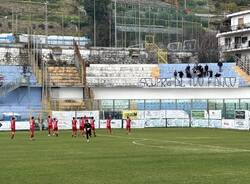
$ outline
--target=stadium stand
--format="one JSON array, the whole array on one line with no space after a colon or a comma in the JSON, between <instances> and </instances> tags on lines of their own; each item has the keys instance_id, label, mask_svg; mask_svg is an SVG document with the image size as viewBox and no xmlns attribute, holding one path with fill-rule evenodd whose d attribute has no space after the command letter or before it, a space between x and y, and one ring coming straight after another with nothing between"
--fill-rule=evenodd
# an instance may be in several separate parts
<instances>
[{"instance_id":1,"label":"stadium stand","mask_svg":"<svg viewBox=\"0 0 250 184\"><path fill-rule=\"evenodd\" d=\"M81 80L76 68L77 67L65 66L51 66L49 67L48 68L49 78L49 82L50 86L56 86L60 87L67 86L82 86Z\"/></svg>"},{"instance_id":2,"label":"stadium stand","mask_svg":"<svg viewBox=\"0 0 250 184\"><path fill-rule=\"evenodd\" d=\"M41 108L41 92L40 88L36 87L31 87L30 92L28 92L28 88L24 87L21 87L9 93L4 97L0 97L0 119L4 112L5 113L15 113L20 114L22 120L23 119L24 120L29 118L29 112L40 110ZM33 112L33 115L37 113Z\"/></svg>"},{"instance_id":3,"label":"stadium stand","mask_svg":"<svg viewBox=\"0 0 250 184\"><path fill-rule=\"evenodd\" d=\"M20 58L21 60L20 53L20 49L18 48L11 48L1 47L0 50L0 65L9 65L7 64L15 65L19 65L20 63Z\"/></svg>"},{"instance_id":4,"label":"stadium stand","mask_svg":"<svg viewBox=\"0 0 250 184\"><path fill-rule=\"evenodd\" d=\"M88 56L87 61L90 64L155 64L158 62L156 61L151 61L148 59L148 55L145 51L136 49L113 48L110 49L98 48L90 48L89 58Z\"/></svg>"},{"instance_id":5,"label":"stadium stand","mask_svg":"<svg viewBox=\"0 0 250 184\"><path fill-rule=\"evenodd\" d=\"M5 84L13 82L21 82L21 80L24 76L24 70L23 66L10 66L4 65L6 66L1 66L0 69L0 73L4 78L4 82L3 80L4 84ZM31 74L30 79L30 85L37 85L37 81L35 75Z\"/></svg>"},{"instance_id":6,"label":"stadium stand","mask_svg":"<svg viewBox=\"0 0 250 184\"><path fill-rule=\"evenodd\" d=\"M174 81L174 71L181 71L184 73L183 80L184 84L188 84L190 80L185 75L185 68L189 65L185 64L161 64L159 65L90 65L87 69L87 81L90 86L103 86L107 87L124 86L138 86L138 81L142 78L152 78L152 71L159 66L160 71L158 78L169 78ZM225 63L222 68L220 73L219 68L216 63L207 63L207 64L202 64L203 68L206 65L209 67L209 70L213 71L213 74L219 73L221 78L223 77L226 78L226 77L235 78L238 80L239 86L243 86L247 85L246 81L240 77L234 69L236 63ZM191 69L195 64L190 64ZM203 77L207 80L208 80L208 77Z\"/></svg>"},{"instance_id":7,"label":"stadium stand","mask_svg":"<svg viewBox=\"0 0 250 184\"><path fill-rule=\"evenodd\" d=\"M131 65L133 64L127 65L100 65L96 64L94 65L90 65L90 67L87 67L87 81L90 86L105 86L109 87L122 86L137 86L138 80L142 78L150 78L151 76L152 70L153 68L159 66L157 65Z\"/></svg>"}]
</instances>

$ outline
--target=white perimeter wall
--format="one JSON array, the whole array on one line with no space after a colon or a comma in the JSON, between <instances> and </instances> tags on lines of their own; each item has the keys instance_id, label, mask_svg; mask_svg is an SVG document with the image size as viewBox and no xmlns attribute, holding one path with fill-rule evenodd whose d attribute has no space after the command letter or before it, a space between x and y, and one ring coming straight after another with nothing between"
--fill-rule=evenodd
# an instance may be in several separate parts
<instances>
[{"instance_id":1,"label":"white perimeter wall","mask_svg":"<svg viewBox=\"0 0 250 184\"><path fill-rule=\"evenodd\" d=\"M50 89L52 90L52 98L55 99L83 99L83 90L82 88L72 87L73 88L69 87L64 87L60 88L54 88Z\"/></svg>"},{"instance_id":2,"label":"white perimeter wall","mask_svg":"<svg viewBox=\"0 0 250 184\"><path fill-rule=\"evenodd\" d=\"M96 88L95 87L94 92L95 99L211 99L234 98L250 98L250 88L218 89L168 89L138 88Z\"/></svg>"}]
</instances>

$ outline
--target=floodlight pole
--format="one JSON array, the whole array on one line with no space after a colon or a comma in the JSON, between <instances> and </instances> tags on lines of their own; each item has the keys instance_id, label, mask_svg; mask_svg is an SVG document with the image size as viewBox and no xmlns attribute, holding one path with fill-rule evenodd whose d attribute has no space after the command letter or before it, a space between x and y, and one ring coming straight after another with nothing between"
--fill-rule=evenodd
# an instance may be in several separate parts
<instances>
[{"instance_id":1,"label":"floodlight pole","mask_svg":"<svg viewBox=\"0 0 250 184\"><path fill-rule=\"evenodd\" d=\"M45 28L46 42L46 46L48 46L48 3L46 0L45 5Z\"/></svg>"},{"instance_id":2,"label":"floodlight pole","mask_svg":"<svg viewBox=\"0 0 250 184\"><path fill-rule=\"evenodd\" d=\"M115 0L115 47L117 47L117 0Z\"/></svg>"},{"instance_id":3,"label":"floodlight pole","mask_svg":"<svg viewBox=\"0 0 250 184\"><path fill-rule=\"evenodd\" d=\"M96 1L94 0L94 47L96 47Z\"/></svg>"}]
</instances>

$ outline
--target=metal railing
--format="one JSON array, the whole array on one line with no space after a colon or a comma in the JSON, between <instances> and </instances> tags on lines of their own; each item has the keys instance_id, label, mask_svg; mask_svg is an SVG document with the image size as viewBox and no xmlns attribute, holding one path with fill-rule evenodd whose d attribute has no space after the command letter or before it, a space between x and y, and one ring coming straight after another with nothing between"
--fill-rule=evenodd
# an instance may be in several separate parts
<instances>
[{"instance_id":1,"label":"metal railing","mask_svg":"<svg viewBox=\"0 0 250 184\"><path fill-rule=\"evenodd\" d=\"M239 44L232 44L224 45L220 45L219 48L221 51L232 51L242 49L250 49L250 40L248 44L237 43Z\"/></svg>"},{"instance_id":2,"label":"metal railing","mask_svg":"<svg viewBox=\"0 0 250 184\"><path fill-rule=\"evenodd\" d=\"M250 29L250 23L245 23L247 24L242 24L230 26L231 25L225 26L227 25L220 26L220 31L219 29L220 33L230 32L244 29Z\"/></svg>"},{"instance_id":3,"label":"metal railing","mask_svg":"<svg viewBox=\"0 0 250 184\"><path fill-rule=\"evenodd\" d=\"M16 80L15 82L3 83L3 84L0 88L0 97L5 96L10 92L18 88L22 85L26 84L25 82L20 80L20 79Z\"/></svg>"},{"instance_id":4,"label":"metal railing","mask_svg":"<svg viewBox=\"0 0 250 184\"><path fill-rule=\"evenodd\" d=\"M76 41L74 39L74 53L75 51L74 58L74 63L76 67L80 77L81 81L82 84L85 85L86 85L86 64L81 55L79 48L79 46L78 46Z\"/></svg>"}]
</instances>

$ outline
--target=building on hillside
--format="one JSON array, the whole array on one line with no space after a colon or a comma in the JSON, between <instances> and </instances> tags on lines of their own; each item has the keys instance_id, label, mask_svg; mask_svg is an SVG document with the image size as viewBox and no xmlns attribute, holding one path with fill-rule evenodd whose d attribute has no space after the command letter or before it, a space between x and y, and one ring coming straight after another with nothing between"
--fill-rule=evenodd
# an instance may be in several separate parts
<instances>
[{"instance_id":1,"label":"building on hillside","mask_svg":"<svg viewBox=\"0 0 250 184\"><path fill-rule=\"evenodd\" d=\"M242 70L248 74L250 74L250 10L245 10L247 11L243 11L227 15L221 26L219 31L220 31L217 35L219 45L220 49L220 59L226 61L224 60L228 60L233 59Z\"/></svg>"}]
</instances>

